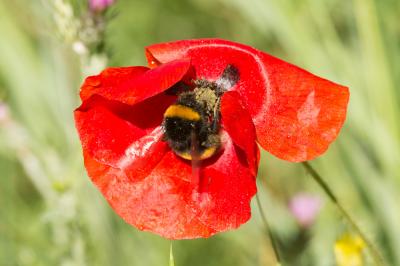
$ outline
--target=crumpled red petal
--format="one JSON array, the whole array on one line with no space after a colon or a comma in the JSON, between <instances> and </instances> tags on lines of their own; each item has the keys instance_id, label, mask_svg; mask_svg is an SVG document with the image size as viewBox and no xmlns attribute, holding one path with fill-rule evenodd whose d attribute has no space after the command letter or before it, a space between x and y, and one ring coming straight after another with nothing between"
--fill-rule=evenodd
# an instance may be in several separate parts
<instances>
[{"instance_id":1,"label":"crumpled red petal","mask_svg":"<svg viewBox=\"0 0 400 266\"><path fill-rule=\"evenodd\" d=\"M318 77L304 70L248 46L219 39L201 39L197 40L189 40L158 44L147 47L146 52L150 68L178 59L190 59L198 78L205 78L209 80L217 80L227 65L231 64L238 68L240 75L239 82L231 89L238 92L241 96L241 101L250 114L256 129L257 139L262 147L281 159L298 162L313 159L323 153L337 136L345 120L349 94L347 88Z\"/></svg>"},{"instance_id":2,"label":"crumpled red petal","mask_svg":"<svg viewBox=\"0 0 400 266\"><path fill-rule=\"evenodd\" d=\"M108 99L131 105L137 103L160 93L168 89L179 81L183 79L190 67L190 60L181 59L172 61L150 70L145 67L108 68L96 76L92 76L87 78L81 88L80 96L83 101L89 99L92 95L96 94Z\"/></svg>"},{"instance_id":3,"label":"crumpled red petal","mask_svg":"<svg viewBox=\"0 0 400 266\"><path fill-rule=\"evenodd\" d=\"M140 179L148 175L152 169L169 149L168 145L164 142L160 141L163 134L161 127L162 116L164 111L174 99L173 97L161 94L133 106L130 106L113 101L109 101L97 95L93 96L82 104L75 112L76 127L80 137L83 149L90 157L103 164L126 171L128 176L133 179Z\"/></svg>"},{"instance_id":4,"label":"crumpled red petal","mask_svg":"<svg viewBox=\"0 0 400 266\"><path fill-rule=\"evenodd\" d=\"M111 67L104 70L98 75L91 76L87 77L81 87L80 93L80 97L83 102L88 99L95 94L99 94L102 96L111 100L114 98L113 91L118 91L121 86L125 83L130 82L140 76L149 71L149 68L140 66L135 66L131 67Z\"/></svg>"},{"instance_id":5,"label":"crumpled red petal","mask_svg":"<svg viewBox=\"0 0 400 266\"><path fill-rule=\"evenodd\" d=\"M139 180L130 178L128 172L102 163L90 156L88 152L84 149L85 165L89 175L113 208L125 221L141 230L153 232L170 239L184 239L208 237L216 233L236 228L247 221L250 217L250 200L256 192L255 177L249 170L246 161L246 154L233 144L228 135L224 133L224 149L217 159L205 161L201 168L201 180L197 187L191 183L192 168L190 162L180 159L171 151L167 152L160 161L145 178Z\"/></svg>"},{"instance_id":6,"label":"crumpled red petal","mask_svg":"<svg viewBox=\"0 0 400 266\"><path fill-rule=\"evenodd\" d=\"M254 126L251 117L247 111L242 105L240 101L240 96L237 92L233 91L225 92L222 98L220 108L221 115L222 119L222 126L227 132L230 136L235 144L239 146L245 152L247 156L248 164L254 176L258 175L257 174L258 166L258 147L256 143L256 134Z\"/></svg>"}]
</instances>

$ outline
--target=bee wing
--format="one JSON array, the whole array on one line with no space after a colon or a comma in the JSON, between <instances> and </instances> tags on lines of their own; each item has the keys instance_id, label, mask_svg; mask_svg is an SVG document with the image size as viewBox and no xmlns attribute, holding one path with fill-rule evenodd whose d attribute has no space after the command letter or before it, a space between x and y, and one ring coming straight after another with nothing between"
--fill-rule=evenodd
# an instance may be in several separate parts
<instances>
[{"instance_id":1,"label":"bee wing","mask_svg":"<svg viewBox=\"0 0 400 266\"><path fill-rule=\"evenodd\" d=\"M238 81L240 76L239 71L235 66L231 65L227 65L222 74L215 83L216 83L219 89L221 94L225 91L230 89L231 87L235 86Z\"/></svg>"}]
</instances>

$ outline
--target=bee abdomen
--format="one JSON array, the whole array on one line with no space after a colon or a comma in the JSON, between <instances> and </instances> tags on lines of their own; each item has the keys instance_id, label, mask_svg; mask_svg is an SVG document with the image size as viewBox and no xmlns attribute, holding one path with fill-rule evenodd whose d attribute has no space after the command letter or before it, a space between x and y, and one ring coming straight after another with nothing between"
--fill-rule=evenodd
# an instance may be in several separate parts
<instances>
[{"instance_id":1,"label":"bee abdomen","mask_svg":"<svg viewBox=\"0 0 400 266\"><path fill-rule=\"evenodd\" d=\"M204 111L203 113L204 106L197 102L193 94L186 93L181 97L179 98L178 102L168 107L164 114L164 120L163 124L164 130L164 138L168 143L172 150L179 156L187 160L193 160L192 153L196 152L195 159L202 160L207 159L217 152L219 145L219 138L210 128L210 124L205 116Z\"/></svg>"}]
</instances>

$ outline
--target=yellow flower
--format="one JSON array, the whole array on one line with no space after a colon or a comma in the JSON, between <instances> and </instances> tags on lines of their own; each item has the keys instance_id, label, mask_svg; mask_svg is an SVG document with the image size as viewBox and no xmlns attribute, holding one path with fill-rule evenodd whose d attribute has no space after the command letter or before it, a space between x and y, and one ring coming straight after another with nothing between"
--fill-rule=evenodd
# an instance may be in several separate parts
<instances>
[{"instance_id":1,"label":"yellow flower","mask_svg":"<svg viewBox=\"0 0 400 266\"><path fill-rule=\"evenodd\" d=\"M344 234L341 238L336 241L334 248L337 266L364 266L362 252L365 245L364 241L357 235L348 234Z\"/></svg>"}]
</instances>

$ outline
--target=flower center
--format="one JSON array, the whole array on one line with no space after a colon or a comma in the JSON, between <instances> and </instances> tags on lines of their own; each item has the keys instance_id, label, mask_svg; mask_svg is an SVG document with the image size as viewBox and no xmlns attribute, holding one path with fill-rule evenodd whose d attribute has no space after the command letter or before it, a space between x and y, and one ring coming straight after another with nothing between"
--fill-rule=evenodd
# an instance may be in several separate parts
<instances>
[{"instance_id":1,"label":"flower center","mask_svg":"<svg viewBox=\"0 0 400 266\"><path fill-rule=\"evenodd\" d=\"M195 88L190 91L185 91L179 94L176 102L165 111L163 124L164 132L164 140L166 140L173 151L179 156L188 160L203 160L211 157L217 152L221 144L219 135L220 123L220 103L223 92L235 85L239 77L238 71L233 65L228 65L221 76L217 81L212 82L202 79L194 81Z\"/></svg>"}]
</instances>

